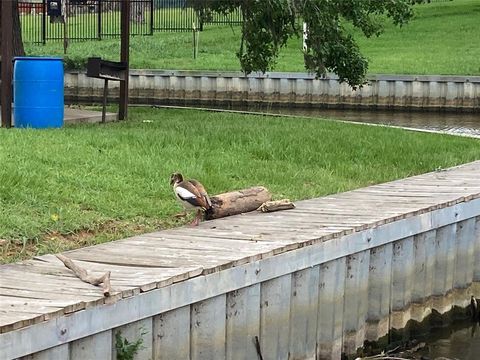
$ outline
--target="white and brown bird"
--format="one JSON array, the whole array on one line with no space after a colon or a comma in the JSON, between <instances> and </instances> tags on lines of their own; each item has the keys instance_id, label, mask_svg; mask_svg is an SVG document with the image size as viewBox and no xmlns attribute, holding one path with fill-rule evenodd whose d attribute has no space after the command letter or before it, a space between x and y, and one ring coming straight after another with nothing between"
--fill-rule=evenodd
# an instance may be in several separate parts
<instances>
[{"instance_id":1,"label":"white and brown bird","mask_svg":"<svg viewBox=\"0 0 480 360\"><path fill-rule=\"evenodd\" d=\"M184 180L182 174L178 173L173 173L170 178L170 183L173 187L174 192L180 203L184 206L185 210L193 208L197 210L195 218L191 224L194 225L198 225L202 215L202 211L206 212L211 211L212 205L209 197L203 185L198 181L194 179Z\"/></svg>"}]
</instances>

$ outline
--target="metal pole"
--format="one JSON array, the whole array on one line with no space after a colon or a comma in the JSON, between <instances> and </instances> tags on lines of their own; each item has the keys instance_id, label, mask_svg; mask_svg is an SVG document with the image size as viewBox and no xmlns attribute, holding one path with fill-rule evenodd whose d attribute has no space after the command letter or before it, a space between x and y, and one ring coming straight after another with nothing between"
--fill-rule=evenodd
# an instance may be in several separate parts
<instances>
[{"instance_id":1,"label":"metal pole","mask_svg":"<svg viewBox=\"0 0 480 360\"><path fill-rule=\"evenodd\" d=\"M153 35L154 31L154 0L151 0L150 3L150 35Z\"/></svg>"},{"instance_id":2,"label":"metal pole","mask_svg":"<svg viewBox=\"0 0 480 360\"><path fill-rule=\"evenodd\" d=\"M98 10L97 23L97 36L98 40L101 40L102 36L102 9L103 11L102 5L102 1L100 0L98 1L98 5L97 12Z\"/></svg>"},{"instance_id":3,"label":"metal pole","mask_svg":"<svg viewBox=\"0 0 480 360\"><path fill-rule=\"evenodd\" d=\"M128 118L128 105L129 99L128 95L129 81L129 50L130 28L130 0L123 0L121 4L121 53L120 55L121 61L126 63L125 78L124 80L120 82L119 116L119 120L123 120Z\"/></svg>"},{"instance_id":4,"label":"metal pole","mask_svg":"<svg viewBox=\"0 0 480 360\"><path fill-rule=\"evenodd\" d=\"M13 46L13 3L10 1L1 1L1 31L2 45L1 56L2 54L1 63L1 116L2 126L8 128L12 127L12 68Z\"/></svg>"},{"instance_id":5,"label":"metal pole","mask_svg":"<svg viewBox=\"0 0 480 360\"><path fill-rule=\"evenodd\" d=\"M108 93L108 79L105 79L104 82L103 100L102 109L102 123L105 123L106 121L106 109Z\"/></svg>"},{"instance_id":6,"label":"metal pole","mask_svg":"<svg viewBox=\"0 0 480 360\"><path fill-rule=\"evenodd\" d=\"M46 42L46 21L47 13L46 15L47 5L46 0L43 0L42 5L42 42L45 46Z\"/></svg>"}]
</instances>

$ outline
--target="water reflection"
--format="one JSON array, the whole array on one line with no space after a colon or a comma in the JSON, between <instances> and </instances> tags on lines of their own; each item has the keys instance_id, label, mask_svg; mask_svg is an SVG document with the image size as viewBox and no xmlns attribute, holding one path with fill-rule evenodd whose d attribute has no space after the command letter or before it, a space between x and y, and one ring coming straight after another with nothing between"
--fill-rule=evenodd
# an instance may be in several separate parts
<instances>
[{"instance_id":1,"label":"water reflection","mask_svg":"<svg viewBox=\"0 0 480 360\"><path fill-rule=\"evenodd\" d=\"M480 330L477 323L475 325L462 328L453 328L445 329L439 334L432 333L432 337L436 337L438 339L429 341L427 346L421 353L431 359L442 357L453 359L468 360L476 360L480 359ZM448 330L449 334L444 333Z\"/></svg>"},{"instance_id":2,"label":"water reflection","mask_svg":"<svg viewBox=\"0 0 480 360\"><path fill-rule=\"evenodd\" d=\"M279 109L279 113L289 113L297 115L320 117L365 123L380 124L410 128L442 132L480 137L480 114L470 113L447 113L425 112L374 111L356 110L341 110L287 109Z\"/></svg>"}]
</instances>

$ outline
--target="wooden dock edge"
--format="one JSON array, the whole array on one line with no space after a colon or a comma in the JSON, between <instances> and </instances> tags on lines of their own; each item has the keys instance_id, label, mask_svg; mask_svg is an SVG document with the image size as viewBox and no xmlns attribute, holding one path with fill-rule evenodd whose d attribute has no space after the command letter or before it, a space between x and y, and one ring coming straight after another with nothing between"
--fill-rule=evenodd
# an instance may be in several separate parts
<instances>
[{"instance_id":1,"label":"wooden dock edge","mask_svg":"<svg viewBox=\"0 0 480 360\"><path fill-rule=\"evenodd\" d=\"M342 352L352 353L368 338L379 336L392 327L401 327L412 315L410 303L424 304L414 317L419 318L433 309L443 313L455 305L465 305L469 299L444 296L454 290L464 289L465 295L480 296L476 283L480 282L480 198L472 197L468 200L452 201L450 206L440 208L323 241L310 241L308 245L259 260L199 276L107 304L91 307L20 329L0 334L0 359L12 359L35 353L66 359L115 358L111 341L118 330L132 339L144 333L144 348L137 355L139 359L163 359L180 358L179 354L188 354L193 359L213 359L234 358L241 350L247 360L258 357L252 338L258 336L261 351L270 358L307 358L314 357L339 359Z\"/></svg>"}]
</instances>

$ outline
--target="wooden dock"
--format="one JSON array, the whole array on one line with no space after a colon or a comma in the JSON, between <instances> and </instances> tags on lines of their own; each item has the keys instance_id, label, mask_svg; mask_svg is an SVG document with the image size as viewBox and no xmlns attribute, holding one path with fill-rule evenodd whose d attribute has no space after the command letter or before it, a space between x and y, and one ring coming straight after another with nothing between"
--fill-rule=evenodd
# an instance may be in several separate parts
<instances>
[{"instance_id":1,"label":"wooden dock","mask_svg":"<svg viewBox=\"0 0 480 360\"><path fill-rule=\"evenodd\" d=\"M137 355L138 359L257 359L261 350L264 359L339 358L341 352L352 352L367 339L377 339L393 327L401 327L411 318L420 320L434 309L444 313L454 305L466 305L480 277L480 160L462 166L316 199L297 202L295 209L273 213L252 213L205 222L194 228L186 227L152 233L64 253L80 265L99 274L111 270L112 296L104 298L101 289L82 282L53 255L40 256L28 261L0 266L0 359L13 359L32 354L34 359L115 359L114 334L120 330L127 337L145 336L144 347Z\"/></svg>"}]
</instances>

